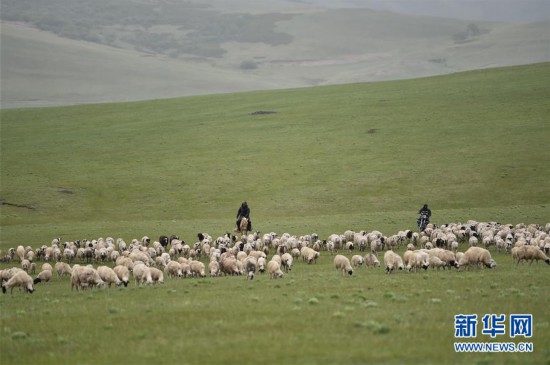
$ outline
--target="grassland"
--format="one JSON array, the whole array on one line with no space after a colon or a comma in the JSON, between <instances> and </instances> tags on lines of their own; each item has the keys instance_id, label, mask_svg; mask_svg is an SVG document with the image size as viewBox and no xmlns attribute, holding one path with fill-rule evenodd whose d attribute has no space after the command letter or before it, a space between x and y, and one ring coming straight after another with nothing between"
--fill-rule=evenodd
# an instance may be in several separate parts
<instances>
[{"instance_id":1,"label":"grassland","mask_svg":"<svg viewBox=\"0 0 550 365\"><path fill-rule=\"evenodd\" d=\"M548 125L550 64L537 64L413 80L184 98L148 102L1 110L1 225L0 248L4 251L19 244L38 246L60 236L65 240L111 236L127 239L176 233L191 243L199 230L215 236L232 229L237 208L243 199L250 203L255 230L297 234L317 232L321 237L348 229L380 230L386 234L414 226L417 210L428 201L436 224L472 219L517 223L547 223L550 216ZM385 275L382 270L360 270L351 278L341 278L331 266L331 258L325 253L317 265L298 264L282 281L261 277L251 282L236 277L172 280L159 287L72 292L67 278L40 285L32 296L10 295L1 296L0 361L4 363L250 363L254 362L311 364L354 363L547 363L550 359L547 301L550 297L546 264L514 266L509 256L494 254L497 270ZM460 313L516 313L533 313L535 320L533 354L455 354L453 348L453 315ZM259 110L276 112L271 114L251 115Z\"/></svg>"}]
</instances>

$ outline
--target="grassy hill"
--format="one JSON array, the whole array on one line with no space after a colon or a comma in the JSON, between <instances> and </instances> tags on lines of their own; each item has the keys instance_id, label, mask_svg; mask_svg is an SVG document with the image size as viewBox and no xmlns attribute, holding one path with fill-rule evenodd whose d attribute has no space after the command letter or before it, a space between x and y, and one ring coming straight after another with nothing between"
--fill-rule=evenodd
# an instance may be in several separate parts
<instances>
[{"instance_id":1,"label":"grassy hill","mask_svg":"<svg viewBox=\"0 0 550 365\"><path fill-rule=\"evenodd\" d=\"M229 92L289 88L423 77L474 69L544 62L550 61L548 20L530 24L477 21L407 15L361 8L339 9L303 2L265 1L199 2L171 0L162 3L125 0L114 3L107 1L65 1L9 0L2 3L2 108L143 100Z\"/></svg>"},{"instance_id":2,"label":"grassy hill","mask_svg":"<svg viewBox=\"0 0 550 365\"><path fill-rule=\"evenodd\" d=\"M550 63L479 71L412 80L181 98L145 102L1 110L1 246L5 248L17 242L47 242L56 235L68 238L107 235L130 237L175 233L192 238L199 230L215 234L232 229L237 209L242 200L249 201L255 228L264 231L314 232L325 235L346 229L377 229L391 231L414 227L417 209L428 201L437 223L472 219L511 222L545 223L550 215L548 182L550 152L545 142L550 133L548 122ZM252 114L257 111L275 112L270 114Z\"/></svg>"},{"instance_id":3,"label":"grassy hill","mask_svg":"<svg viewBox=\"0 0 550 365\"><path fill-rule=\"evenodd\" d=\"M191 97L143 102L1 110L0 151L0 248L4 251L19 244L37 247L59 236L64 240L113 236L130 239L176 233L189 243L195 242L197 231L209 232L213 237L232 229L237 208L243 199L250 203L255 229L300 235L317 232L321 238L350 229L381 230L386 236L414 226L418 208L428 201L436 224L474 219L510 223L547 223L550 216L548 125L550 63L494 69L412 80ZM434 270L386 275L383 268L357 270L348 278L335 271L330 254L323 250L317 263L309 265L298 259L283 279L271 280L266 273L251 281L235 276L178 279L165 277L165 285L122 287L73 291L68 276L37 284L32 296L17 292L0 295L0 349L2 364L57 364L61 362L105 364L258 364L341 364L364 363L413 364L504 364L547 363L550 357L547 302L550 295L547 264L516 265L509 255L491 250L497 269ZM454 315L478 314L478 336L470 341L533 342L533 353L454 353ZM517 313L533 314L533 338L481 335L481 317L490 313L510 315ZM18 262L0 263L0 269L17 266Z\"/></svg>"}]
</instances>

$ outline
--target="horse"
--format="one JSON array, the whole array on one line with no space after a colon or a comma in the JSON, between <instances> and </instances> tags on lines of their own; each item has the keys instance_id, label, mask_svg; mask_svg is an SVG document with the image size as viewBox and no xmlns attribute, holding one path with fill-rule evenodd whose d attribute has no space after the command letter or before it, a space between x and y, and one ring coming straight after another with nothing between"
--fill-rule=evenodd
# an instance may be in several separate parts
<instances>
[{"instance_id":1,"label":"horse","mask_svg":"<svg viewBox=\"0 0 550 365\"><path fill-rule=\"evenodd\" d=\"M243 234L243 235L247 235L248 233L248 222L249 222L248 218L244 217L241 220L239 227L239 232Z\"/></svg>"}]
</instances>

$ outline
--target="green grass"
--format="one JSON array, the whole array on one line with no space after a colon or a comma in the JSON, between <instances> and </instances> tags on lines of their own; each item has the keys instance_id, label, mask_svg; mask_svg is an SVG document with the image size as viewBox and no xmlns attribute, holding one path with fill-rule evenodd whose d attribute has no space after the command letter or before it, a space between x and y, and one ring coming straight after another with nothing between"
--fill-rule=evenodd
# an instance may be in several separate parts
<instances>
[{"instance_id":1,"label":"green grass","mask_svg":"<svg viewBox=\"0 0 550 365\"><path fill-rule=\"evenodd\" d=\"M318 233L321 238L350 229L380 230L387 235L414 226L418 208L428 201L436 224L474 220L507 223L547 223L550 216L548 125L550 63L486 70L415 80L185 98L134 103L1 110L0 248L47 244L58 235L64 240L112 236L126 239L175 233L193 243L199 230L215 236L232 229L240 201L248 200L255 228L263 232ZM352 278L342 278L332 267L332 260L325 252L317 266L300 263L282 281L261 277L249 283L244 277L168 280L164 286L71 292L68 278L37 286L34 295L0 295L0 363L251 363L255 362L315 364L348 363L549 363L547 301L550 296L546 264L514 266L509 256L494 254L497 270L385 275L382 269L357 271ZM453 315L461 313L532 313L535 319L534 354L455 354L453 348ZM258 110L277 112L273 114L249 115Z\"/></svg>"},{"instance_id":2,"label":"green grass","mask_svg":"<svg viewBox=\"0 0 550 365\"><path fill-rule=\"evenodd\" d=\"M389 363L468 364L482 361L489 364L545 363L550 359L547 302L550 292L547 280L548 267L543 264L515 266L508 255L493 255L498 263L497 269L466 272L430 271L415 274L397 273L387 276L382 269L359 269L350 277L344 277L332 267L332 257L323 250L321 260L312 266L298 261L292 271L280 280L270 280L267 275L257 275L254 281L246 281L245 277L228 277L197 279L168 279L162 286L115 288L71 293L69 278L53 278L51 283L38 284L33 295L9 294L0 296L1 312L0 350L3 364L45 364L62 362L104 364L184 363L189 364L255 364L259 359L268 364L292 363L315 364ZM454 354L454 314L478 314L479 322L485 313L532 313L534 318L533 354ZM490 337L483 335L479 324L477 341L490 341ZM513 340L505 335L493 341L528 341L520 337Z\"/></svg>"}]
</instances>

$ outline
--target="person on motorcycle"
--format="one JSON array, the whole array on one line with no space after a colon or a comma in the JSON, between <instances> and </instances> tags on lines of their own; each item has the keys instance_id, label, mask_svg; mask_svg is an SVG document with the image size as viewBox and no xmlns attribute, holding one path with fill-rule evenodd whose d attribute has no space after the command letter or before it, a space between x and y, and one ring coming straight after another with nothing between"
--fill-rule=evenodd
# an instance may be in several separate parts
<instances>
[{"instance_id":1,"label":"person on motorcycle","mask_svg":"<svg viewBox=\"0 0 550 365\"><path fill-rule=\"evenodd\" d=\"M429 222L429 218L431 217L431 210L429 209L427 204L423 204L425 205L418 211L418 215L419 213L421 217L420 216L417 220L417 226L418 224L420 230L424 230L426 226ZM423 223L424 223L422 227L420 227L421 223L421 221L424 216L425 220Z\"/></svg>"},{"instance_id":2,"label":"person on motorcycle","mask_svg":"<svg viewBox=\"0 0 550 365\"><path fill-rule=\"evenodd\" d=\"M237 219L236 223L237 225L237 229L239 229L242 218L245 217L248 219L248 225L247 230L250 231L252 230L251 222L250 217L250 209L246 201L241 204L241 205L237 213Z\"/></svg>"},{"instance_id":3,"label":"person on motorcycle","mask_svg":"<svg viewBox=\"0 0 550 365\"><path fill-rule=\"evenodd\" d=\"M418 214L422 215L426 215L428 218L431 217L431 211L428 207L428 204L424 204L424 205L418 212Z\"/></svg>"}]
</instances>

